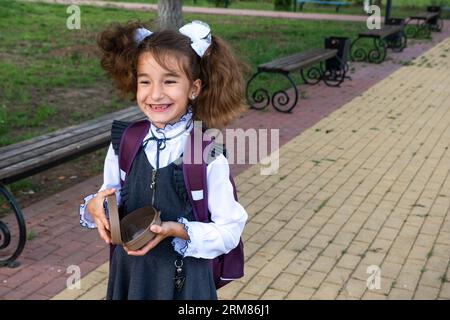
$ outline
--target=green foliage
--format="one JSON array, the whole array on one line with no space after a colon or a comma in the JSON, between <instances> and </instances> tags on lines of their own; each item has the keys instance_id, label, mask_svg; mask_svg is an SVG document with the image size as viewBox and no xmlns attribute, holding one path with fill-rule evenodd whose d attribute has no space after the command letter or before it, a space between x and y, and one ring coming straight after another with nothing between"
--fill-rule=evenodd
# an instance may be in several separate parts
<instances>
[{"instance_id":1,"label":"green foliage","mask_svg":"<svg viewBox=\"0 0 450 320\"><path fill-rule=\"evenodd\" d=\"M296 1L294 0L274 0L274 9L277 10L285 10L287 11L291 9L292 7L292 1Z\"/></svg>"},{"instance_id":2,"label":"green foliage","mask_svg":"<svg viewBox=\"0 0 450 320\"><path fill-rule=\"evenodd\" d=\"M8 131L7 124L7 113L6 106L4 105L0 105L0 135L5 133Z\"/></svg>"}]
</instances>

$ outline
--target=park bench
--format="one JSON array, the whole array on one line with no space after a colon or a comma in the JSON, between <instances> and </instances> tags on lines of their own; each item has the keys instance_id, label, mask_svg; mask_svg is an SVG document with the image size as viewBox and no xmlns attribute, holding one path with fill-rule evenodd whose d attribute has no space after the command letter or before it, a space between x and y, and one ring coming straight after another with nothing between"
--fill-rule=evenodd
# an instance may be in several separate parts
<instances>
[{"instance_id":1,"label":"park bench","mask_svg":"<svg viewBox=\"0 0 450 320\"><path fill-rule=\"evenodd\" d=\"M297 11L297 5L299 6L300 10L301 11L302 11L305 4L312 4L329 5L336 6L336 12L339 12L340 7L344 6L348 6L352 3L341 1L329 1L311 0L294 0L294 11Z\"/></svg>"},{"instance_id":2,"label":"park bench","mask_svg":"<svg viewBox=\"0 0 450 320\"><path fill-rule=\"evenodd\" d=\"M431 32L434 31L441 32L443 25L443 21L441 17L441 13L442 9L440 6L427 6L427 12L414 15L410 17L406 22L407 25L406 30L406 34L408 38L422 37L427 38L431 37Z\"/></svg>"},{"instance_id":3,"label":"park bench","mask_svg":"<svg viewBox=\"0 0 450 320\"><path fill-rule=\"evenodd\" d=\"M407 38L405 34L405 23L404 19L391 18L391 19L386 20L385 24L379 29L368 30L359 33L357 38L351 43L350 56L353 61L366 61L374 63L381 63L385 59L388 47L389 48L396 52L401 52L407 45ZM373 48L372 46L369 51L363 47L358 47L357 44L361 39L372 39Z\"/></svg>"},{"instance_id":4,"label":"park bench","mask_svg":"<svg viewBox=\"0 0 450 320\"><path fill-rule=\"evenodd\" d=\"M322 81L328 86L338 86L345 80L348 69L347 58L349 47L349 39L341 37L330 37L325 39L325 48L316 48L284 57L262 64L258 65L257 70L247 83L246 92L247 100L250 108L261 110L266 108L270 102L277 111L289 113L296 106L299 96L299 90L295 82L289 74L293 72L299 71L302 79L306 84L315 84ZM271 95L265 88L257 88L250 93L250 85L261 73L278 74L283 75L289 81L294 93L294 97L292 101L285 90L280 90Z\"/></svg>"},{"instance_id":5,"label":"park bench","mask_svg":"<svg viewBox=\"0 0 450 320\"><path fill-rule=\"evenodd\" d=\"M0 257L0 266L15 267L19 264L15 260L23 250L26 240L26 234L25 221L21 209L10 192L6 189L6 185L53 167L106 146L110 143L110 131L113 120L132 121L146 118L137 107L130 107L83 123L65 128L24 141L0 148L0 192L7 201L15 215L19 233L19 239L16 250L10 250L7 258ZM0 220L0 249L6 249L10 243L11 235L8 225Z\"/></svg>"}]
</instances>

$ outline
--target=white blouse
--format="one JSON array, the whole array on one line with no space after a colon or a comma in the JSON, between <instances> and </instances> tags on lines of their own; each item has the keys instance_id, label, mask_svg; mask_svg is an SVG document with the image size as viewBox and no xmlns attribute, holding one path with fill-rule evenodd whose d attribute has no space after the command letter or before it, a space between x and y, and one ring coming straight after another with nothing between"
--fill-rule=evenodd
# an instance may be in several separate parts
<instances>
[{"instance_id":1,"label":"white blouse","mask_svg":"<svg viewBox=\"0 0 450 320\"><path fill-rule=\"evenodd\" d=\"M177 222L183 223L190 240L184 240L180 238L174 238L172 245L179 254L198 258L212 259L222 254L227 253L237 246L248 216L246 210L234 199L233 188L229 178L230 171L228 162L225 156L221 154L207 165L208 206L212 222L206 223L188 220L180 217ZM193 111L189 108L187 113L177 122L173 124L168 124L163 128L158 128L151 124L149 131L143 141L152 136L151 129L156 138L173 138L166 141L166 147L160 151L159 168L163 168L177 159L182 155L185 144L193 125L191 120ZM99 191L110 188L115 188L117 201L120 204L120 172L118 158L110 144L104 164L104 181ZM87 202L96 195L90 195L84 198L85 203L80 206L80 223L83 227L96 228L89 213L86 208ZM156 141L150 140L147 144L145 150L146 156L152 167L156 168Z\"/></svg>"}]
</instances>

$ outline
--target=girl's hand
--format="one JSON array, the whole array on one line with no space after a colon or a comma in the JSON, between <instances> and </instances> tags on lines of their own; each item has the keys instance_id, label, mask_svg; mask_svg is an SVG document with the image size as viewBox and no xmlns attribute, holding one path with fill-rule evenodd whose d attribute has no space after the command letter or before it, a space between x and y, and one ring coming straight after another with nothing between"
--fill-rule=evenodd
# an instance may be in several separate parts
<instances>
[{"instance_id":1,"label":"girl's hand","mask_svg":"<svg viewBox=\"0 0 450 320\"><path fill-rule=\"evenodd\" d=\"M173 236L188 239L188 236L182 224L176 222L168 221L163 221L161 226L155 225L151 226L151 231L157 235L149 242L145 246L138 250L131 250L124 246L125 251L132 256L142 256L155 247L163 240L167 237Z\"/></svg>"},{"instance_id":2,"label":"girl's hand","mask_svg":"<svg viewBox=\"0 0 450 320\"><path fill-rule=\"evenodd\" d=\"M87 209L94 221L97 227L100 237L108 244L112 244L111 238L109 221L106 218L105 211L103 205L106 197L114 194L116 190L113 188L111 189L106 189L98 192L96 196L88 202Z\"/></svg>"}]
</instances>

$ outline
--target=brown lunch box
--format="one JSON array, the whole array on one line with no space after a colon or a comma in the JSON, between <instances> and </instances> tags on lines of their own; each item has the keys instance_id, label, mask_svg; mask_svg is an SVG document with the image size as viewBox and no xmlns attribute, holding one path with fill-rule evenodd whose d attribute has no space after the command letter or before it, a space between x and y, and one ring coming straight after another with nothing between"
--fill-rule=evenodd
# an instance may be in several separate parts
<instances>
[{"instance_id":1,"label":"brown lunch box","mask_svg":"<svg viewBox=\"0 0 450 320\"><path fill-rule=\"evenodd\" d=\"M128 214L121 220L119 218L118 209L115 195L107 196L112 243L118 245L123 245L132 250L138 250L144 246L156 236L150 229L153 224L161 225L160 212L150 206L143 207L133 211Z\"/></svg>"}]
</instances>

